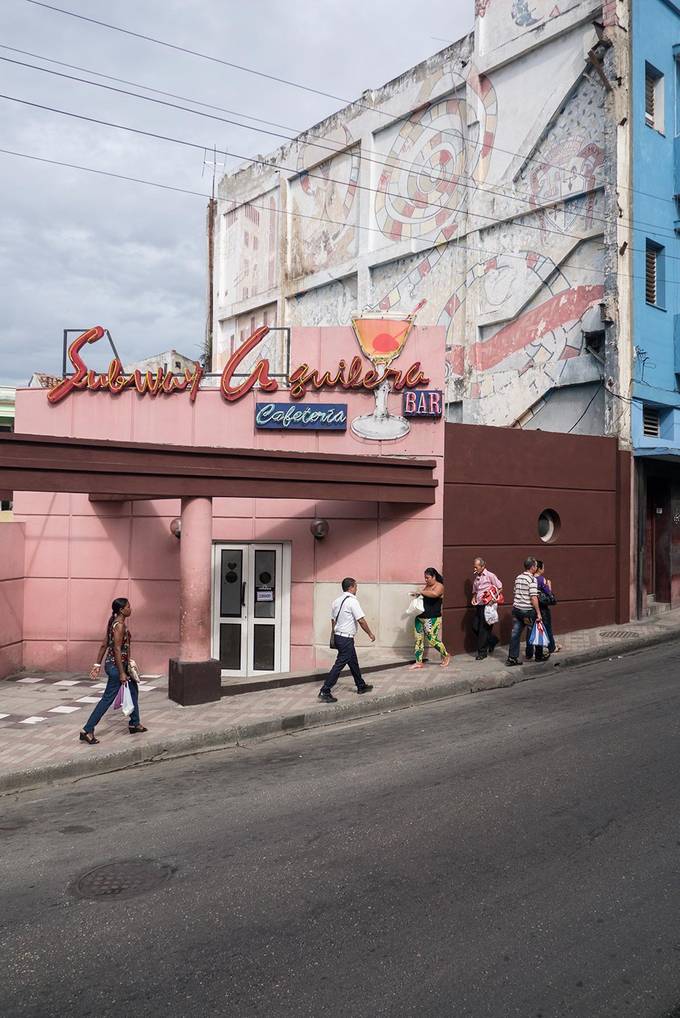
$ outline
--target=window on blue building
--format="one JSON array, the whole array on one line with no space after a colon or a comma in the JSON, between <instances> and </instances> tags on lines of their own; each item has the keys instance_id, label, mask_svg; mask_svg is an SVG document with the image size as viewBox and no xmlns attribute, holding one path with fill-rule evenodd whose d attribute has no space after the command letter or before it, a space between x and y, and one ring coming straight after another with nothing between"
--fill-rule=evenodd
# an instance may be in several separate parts
<instances>
[{"instance_id":1,"label":"window on blue building","mask_svg":"<svg viewBox=\"0 0 680 1018\"><path fill-rule=\"evenodd\" d=\"M653 241L646 239L645 285L645 295L647 304L658 307L665 307L665 269L664 248Z\"/></svg>"},{"instance_id":2,"label":"window on blue building","mask_svg":"<svg viewBox=\"0 0 680 1018\"><path fill-rule=\"evenodd\" d=\"M660 437L660 416L658 408L650 405L643 405L643 435L646 437Z\"/></svg>"},{"instance_id":3,"label":"window on blue building","mask_svg":"<svg viewBox=\"0 0 680 1018\"><path fill-rule=\"evenodd\" d=\"M664 132L664 75L646 61L645 66L645 121L647 125L662 133Z\"/></svg>"}]
</instances>

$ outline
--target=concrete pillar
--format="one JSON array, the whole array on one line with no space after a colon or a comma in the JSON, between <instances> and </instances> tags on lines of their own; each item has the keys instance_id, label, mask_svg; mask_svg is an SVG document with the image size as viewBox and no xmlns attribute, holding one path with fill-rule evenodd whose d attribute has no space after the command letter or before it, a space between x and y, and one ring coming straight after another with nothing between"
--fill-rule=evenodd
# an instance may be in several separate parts
<instances>
[{"instance_id":1,"label":"concrete pillar","mask_svg":"<svg viewBox=\"0 0 680 1018\"><path fill-rule=\"evenodd\" d=\"M210 659L211 631L211 558L212 536L212 499L196 497L181 499L180 574L180 661L204 661Z\"/></svg>"},{"instance_id":2,"label":"concrete pillar","mask_svg":"<svg viewBox=\"0 0 680 1018\"><path fill-rule=\"evenodd\" d=\"M219 662L211 659L212 498L203 497L182 498L181 505L180 565L180 654L178 659L171 659L169 663L169 698L183 705L190 705L219 700L221 695L221 675Z\"/></svg>"}]
</instances>

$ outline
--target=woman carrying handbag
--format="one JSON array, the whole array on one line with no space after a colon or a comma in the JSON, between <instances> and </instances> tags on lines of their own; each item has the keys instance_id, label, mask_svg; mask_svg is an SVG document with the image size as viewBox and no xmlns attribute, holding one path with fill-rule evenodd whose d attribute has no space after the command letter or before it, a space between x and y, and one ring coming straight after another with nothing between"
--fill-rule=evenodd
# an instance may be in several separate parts
<instances>
[{"instance_id":1,"label":"woman carrying handbag","mask_svg":"<svg viewBox=\"0 0 680 1018\"><path fill-rule=\"evenodd\" d=\"M411 592L411 596L415 598L422 596L423 602L423 612L414 619L415 641L415 662L410 668L415 669L422 669L424 665L423 661L425 645L425 640L438 651L441 657L441 667L447 667L451 659L441 639L442 608L444 592L443 576L433 567L428 567L424 572L424 586L418 590Z\"/></svg>"},{"instance_id":2,"label":"woman carrying handbag","mask_svg":"<svg viewBox=\"0 0 680 1018\"><path fill-rule=\"evenodd\" d=\"M132 696L133 708L129 718L129 733L134 734L148 731L140 722L138 699L138 685L139 677L135 664L130 657L131 636L127 627L127 620L131 614L131 606L127 598L116 598L112 603L112 612L107 625L105 637L90 673L91 679L100 676L102 658L108 679L105 691L79 735L80 741L95 746L99 741L94 734L95 727L115 700L122 686L127 683Z\"/></svg>"}]
</instances>

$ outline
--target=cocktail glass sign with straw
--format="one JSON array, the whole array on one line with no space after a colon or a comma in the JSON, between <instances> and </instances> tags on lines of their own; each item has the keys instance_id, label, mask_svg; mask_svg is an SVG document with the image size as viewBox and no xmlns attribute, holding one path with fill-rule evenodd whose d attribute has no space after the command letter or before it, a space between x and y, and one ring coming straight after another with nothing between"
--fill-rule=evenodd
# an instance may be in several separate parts
<instances>
[{"instance_id":1,"label":"cocktail glass sign with straw","mask_svg":"<svg viewBox=\"0 0 680 1018\"><path fill-rule=\"evenodd\" d=\"M403 350L417 313L425 302L421 301L409 316L367 312L352 316L352 323L356 337L363 353L374 365L379 379L384 377L391 362L396 359ZM376 407L373 413L360 416L351 422L351 432L363 438L373 440L395 440L403 437L410 432L409 422L402 416L390 414L388 407L388 397L391 390L390 380L386 379L383 383L378 385L375 390Z\"/></svg>"}]
</instances>

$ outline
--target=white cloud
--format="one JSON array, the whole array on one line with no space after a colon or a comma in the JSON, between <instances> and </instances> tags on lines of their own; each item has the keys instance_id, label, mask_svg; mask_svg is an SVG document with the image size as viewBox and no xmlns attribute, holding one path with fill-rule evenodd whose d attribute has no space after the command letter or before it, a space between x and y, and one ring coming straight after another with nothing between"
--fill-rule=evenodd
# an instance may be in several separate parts
<instances>
[{"instance_id":1,"label":"white cloud","mask_svg":"<svg viewBox=\"0 0 680 1018\"><path fill-rule=\"evenodd\" d=\"M56 371L60 366L62 328L101 324L109 328L124 359L136 359L172 345L195 357L202 346L205 318L205 200L0 154L0 191L4 208L0 223L0 381L24 383L34 370ZM247 4L212 0L117 0L69 0L68 8L349 99L392 78L443 46L431 36L456 39L471 28L473 0L422 0L403 4L388 0L328 0L324 4L284 5L275 0L252 0ZM155 45L20 2L1 4L0 39L5 44L261 117L302 130L340 107L341 103ZM210 189L200 151L107 128L0 100L0 147L203 191ZM32 101L248 155L270 152L278 139L2 62L3 92ZM40 63L0 49L0 55Z\"/></svg>"}]
</instances>

